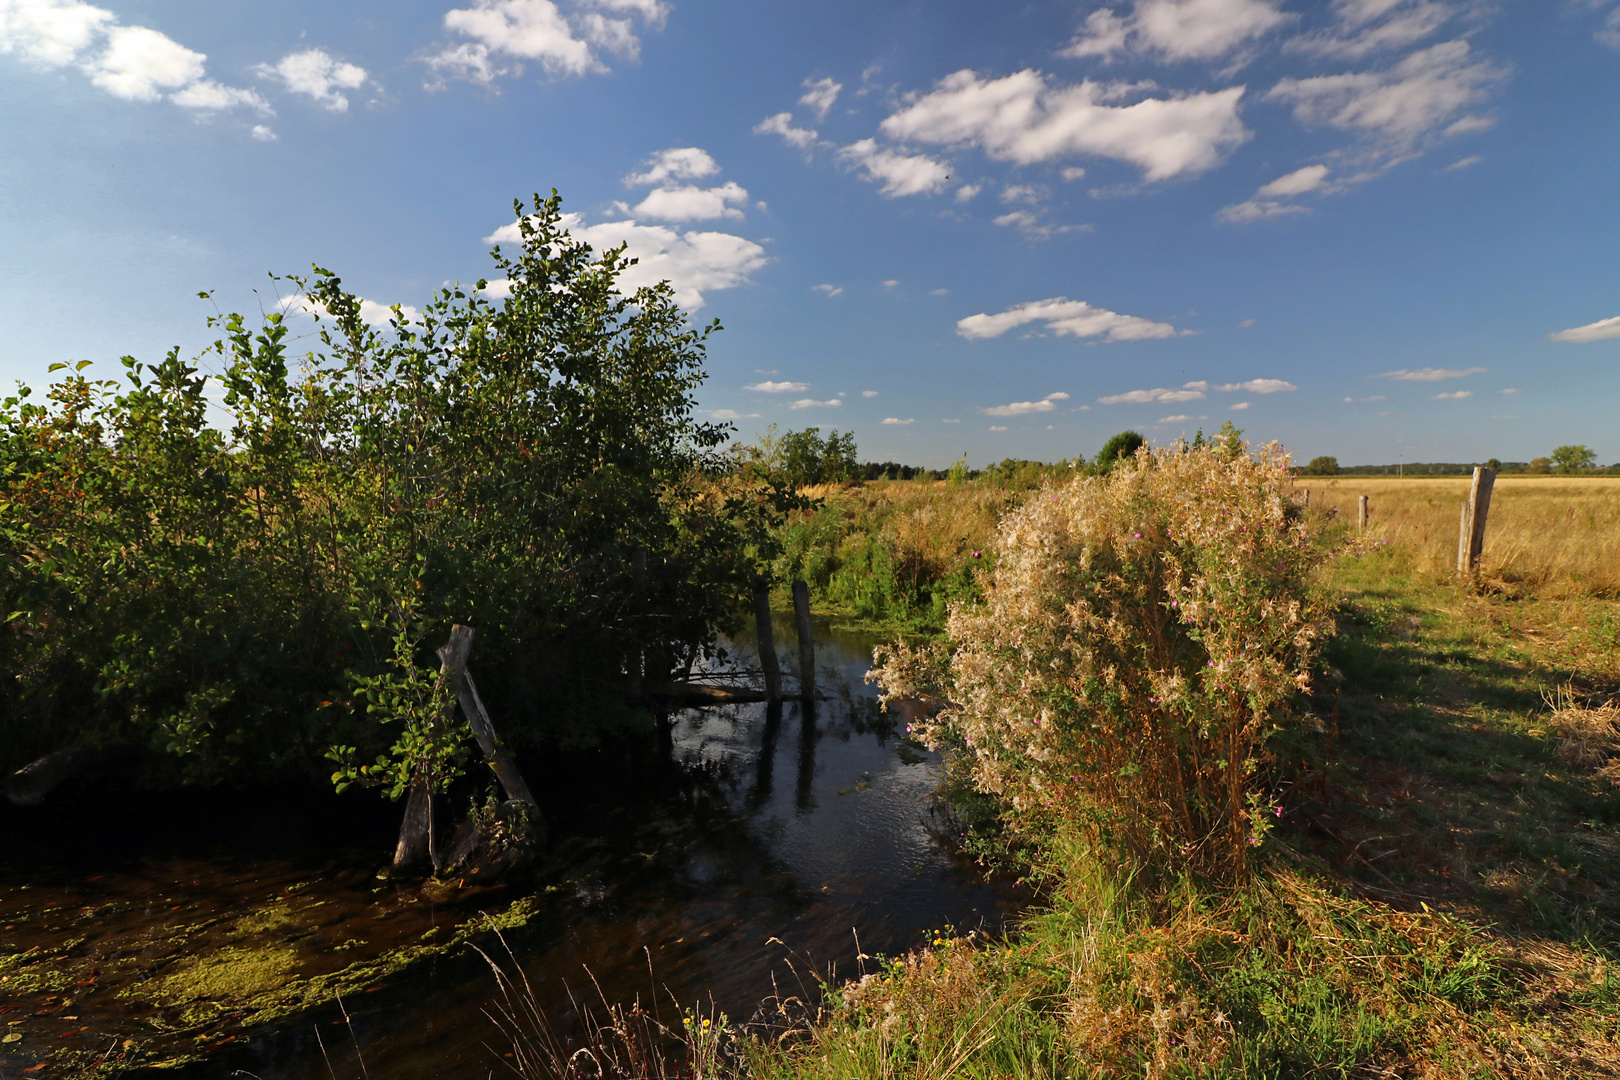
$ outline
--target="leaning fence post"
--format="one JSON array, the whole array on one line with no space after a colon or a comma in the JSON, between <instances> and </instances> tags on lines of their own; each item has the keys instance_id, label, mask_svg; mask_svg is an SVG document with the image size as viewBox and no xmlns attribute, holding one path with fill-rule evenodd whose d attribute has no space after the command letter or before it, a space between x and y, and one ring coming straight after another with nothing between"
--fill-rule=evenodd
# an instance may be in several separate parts
<instances>
[{"instance_id":1,"label":"leaning fence post","mask_svg":"<svg viewBox=\"0 0 1620 1080\"><path fill-rule=\"evenodd\" d=\"M792 582L792 590L795 612L800 664L800 693L806 699L813 698L815 689L815 653L807 583L801 580Z\"/></svg>"},{"instance_id":2,"label":"leaning fence post","mask_svg":"<svg viewBox=\"0 0 1620 1080\"><path fill-rule=\"evenodd\" d=\"M1477 570L1482 551L1490 502L1496 471L1485 467L1475 467L1468 497L1463 504L1461 512L1457 571L1460 575L1472 576Z\"/></svg>"},{"instance_id":3,"label":"leaning fence post","mask_svg":"<svg viewBox=\"0 0 1620 1080\"><path fill-rule=\"evenodd\" d=\"M1369 519L1369 497L1364 494L1359 496L1358 503L1359 515L1359 528L1364 531L1367 527Z\"/></svg>"},{"instance_id":4,"label":"leaning fence post","mask_svg":"<svg viewBox=\"0 0 1620 1080\"><path fill-rule=\"evenodd\" d=\"M762 581L755 585L754 594L756 622L760 657L765 679L768 701L776 701L781 699L781 674L772 634L769 588L768 583Z\"/></svg>"}]
</instances>

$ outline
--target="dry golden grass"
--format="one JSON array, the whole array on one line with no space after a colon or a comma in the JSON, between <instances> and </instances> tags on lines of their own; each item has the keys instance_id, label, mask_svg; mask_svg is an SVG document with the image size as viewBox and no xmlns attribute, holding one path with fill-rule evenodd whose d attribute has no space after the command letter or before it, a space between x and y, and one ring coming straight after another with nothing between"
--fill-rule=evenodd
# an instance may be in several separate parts
<instances>
[{"instance_id":1,"label":"dry golden grass","mask_svg":"<svg viewBox=\"0 0 1620 1080\"><path fill-rule=\"evenodd\" d=\"M905 558L915 559L935 574L942 573L968 551L990 547L1001 517L1021 496L1002 487L978 481L956 484L941 481L877 481L861 484L834 484L805 487L800 493L826 501L857 517L864 512L894 538L896 550Z\"/></svg>"},{"instance_id":2,"label":"dry golden grass","mask_svg":"<svg viewBox=\"0 0 1620 1080\"><path fill-rule=\"evenodd\" d=\"M1481 569L1482 575L1544 594L1584 594L1610 596L1620 594L1620 478L1508 476L1497 479L1490 508ZM1337 506L1342 516L1354 521L1358 495L1369 496L1370 516L1369 534L1411 547L1420 568L1439 575L1452 572L1456 565L1460 506L1467 493L1469 478L1303 477L1298 486L1311 491L1312 508Z\"/></svg>"}]
</instances>

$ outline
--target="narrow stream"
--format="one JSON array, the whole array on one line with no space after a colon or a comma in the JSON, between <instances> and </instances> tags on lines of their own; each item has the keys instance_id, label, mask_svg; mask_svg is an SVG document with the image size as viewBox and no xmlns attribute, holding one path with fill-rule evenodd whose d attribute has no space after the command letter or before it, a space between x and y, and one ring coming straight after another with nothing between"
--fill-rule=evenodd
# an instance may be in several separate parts
<instances>
[{"instance_id":1,"label":"narrow stream","mask_svg":"<svg viewBox=\"0 0 1620 1080\"><path fill-rule=\"evenodd\" d=\"M858 973L857 944L869 954L905 952L942 926L999 928L1018 895L989 885L950 852L949 820L932 801L937 757L905 738L904 718L878 711L875 690L864 683L874 638L818 627L818 684L824 700L690 709L670 717L657 767L631 760L617 779L558 776L575 816L554 815L558 871L527 885L441 893L376 880L398 807L332 800L323 808L272 808L235 822L186 820L182 840L166 844L128 821L112 845L50 844L43 816L29 841L12 843L23 814L0 819L12 839L0 839L0 1030L24 1036L0 1047L0 1076L67 1076L68 1048L76 1069L120 1060L137 1067L203 1055L179 1074L224 1077L240 1069L266 1080L361 1076L360 1057L371 1076L480 1079L499 1069L506 1046L485 1014L497 987L485 960L464 945L431 951L462 924L526 904L529 915L501 935L473 939L525 975L560 1031L576 1025L575 1000L590 1006L640 997L672 1021L697 1003L746 1021L771 994L813 996L817 975ZM276 1002L277 986L306 987L370 964L382 966L344 993L345 1020L335 1004L300 1009L268 1024L231 1004L251 992L255 1010ZM19 958L46 954L54 959L19 967ZM737 643L738 660L751 662L749 642Z\"/></svg>"}]
</instances>

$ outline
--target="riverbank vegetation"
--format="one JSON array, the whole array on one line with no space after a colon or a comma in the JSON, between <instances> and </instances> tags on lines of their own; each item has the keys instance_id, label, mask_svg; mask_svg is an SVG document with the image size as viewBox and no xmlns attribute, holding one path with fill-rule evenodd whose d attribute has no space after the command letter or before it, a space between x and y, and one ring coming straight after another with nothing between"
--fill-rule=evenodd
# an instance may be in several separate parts
<instances>
[{"instance_id":1,"label":"riverbank vegetation","mask_svg":"<svg viewBox=\"0 0 1620 1080\"><path fill-rule=\"evenodd\" d=\"M932 644L894 650L880 675L896 692L932 692L944 708L921 732L951 752L954 772L998 805L1002 841L1019 847L1043 901L1005 938L942 926L908 955L871 958L857 978L830 979L817 1017L782 1030L716 1022L676 1054L695 1075L790 1078L1076 1076L1588 1076L1620 1073L1620 990L1613 969L1620 932L1620 848L1608 839L1620 817L1620 731L1612 698L1620 688L1620 605L1558 562L1563 547L1536 548L1544 590L1501 587L1500 562L1466 583L1439 572L1421 544L1375 510L1374 527L1359 535L1314 487L1309 510L1300 491L1250 458L1232 466L1265 482L1216 494L1208 482L1169 483L1156 500L1152 482L1210 469L1212 459L1174 449L1130 472L1038 489L995 528L955 540L982 544L984 563ZM927 488L946 507L987 507L1009 494L985 484L976 494L944 485ZM1491 519L1512 537L1517 510L1545 509L1508 487ZM845 505L884 497L868 487L844 492ZM625 1028L608 1025L593 1036L608 1048Z\"/></svg>"}]
</instances>

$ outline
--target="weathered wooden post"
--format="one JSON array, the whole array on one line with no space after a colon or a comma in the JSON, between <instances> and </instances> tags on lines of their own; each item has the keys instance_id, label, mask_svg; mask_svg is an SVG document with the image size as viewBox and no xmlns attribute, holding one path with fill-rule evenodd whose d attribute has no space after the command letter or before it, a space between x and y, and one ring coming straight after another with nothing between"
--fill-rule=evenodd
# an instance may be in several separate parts
<instances>
[{"instance_id":1,"label":"weathered wooden post","mask_svg":"<svg viewBox=\"0 0 1620 1080\"><path fill-rule=\"evenodd\" d=\"M1360 529L1364 531L1367 527L1369 520L1369 497L1364 494L1358 497L1359 525Z\"/></svg>"},{"instance_id":2,"label":"weathered wooden post","mask_svg":"<svg viewBox=\"0 0 1620 1080\"><path fill-rule=\"evenodd\" d=\"M1468 497L1463 503L1461 513L1457 570L1459 575L1472 576L1477 570L1482 551L1490 502L1496 471L1486 467L1475 467Z\"/></svg>"},{"instance_id":3,"label":"weathered wooden post","mask_svg":"<svg viewBox=\"0 0 1620 1080\"><path fill-rule=\"evenodd\" d=\"M1303 489L1303 506L1308 509L1310 505L1310 489Z\"/></svg>"},{"instance_id":4,"label":"weathered wooden post","mask_svg":"<svg viewBox=\"0 0 1620 1080\"><path fill-rule=\"evenodd\" d=\"M754 591L756 625L759 643L759 651L766 684L767 700L772 701L781 700L781 673L772 633L769 590L769 584L763 580L756 584Z\"/></svg>"},{"instance_id":5,"label":"weathered wooden post","mask_svg":"<svg viewBox=\"0 0 1620 1080\"><path fill-rule=\"evenodd\" d=\"M798 642L800 671L799 676L801 696L808 700L815 695L815 653L807 583L797 579L792 585Z\"/></svg>"},{"instance_id":6,"label":"weathered wooden post","mask_svg":"<svg viewBox=\"0 0 1620 1080\"><path fill-rule=\"evenodd\" d=\"M497 734L490 718L479 696L471 675L466 666L474 634L473 628L457 624L452 627L449 643L438 651L444 675L449 679L486 760L498 778L508 798L537 809L537 803L515 763Z\"/></svg>"}]
</instances>

